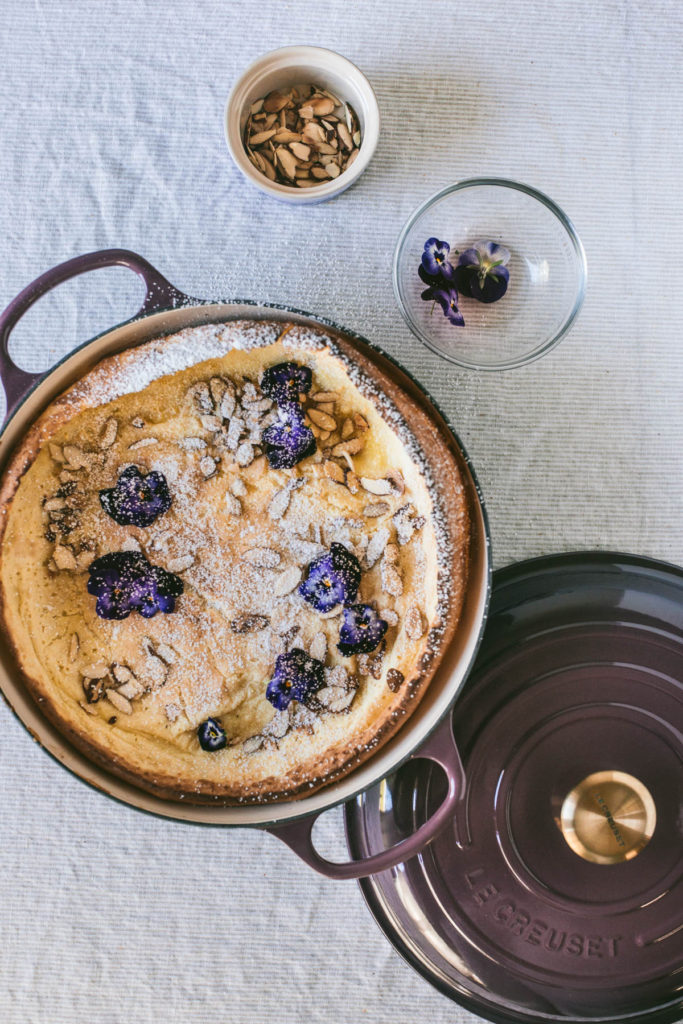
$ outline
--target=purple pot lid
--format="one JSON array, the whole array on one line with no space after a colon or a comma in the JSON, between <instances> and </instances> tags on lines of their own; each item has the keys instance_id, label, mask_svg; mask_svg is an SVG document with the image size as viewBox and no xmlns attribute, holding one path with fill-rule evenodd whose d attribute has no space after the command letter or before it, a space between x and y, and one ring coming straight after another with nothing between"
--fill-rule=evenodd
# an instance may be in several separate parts
<instances>
[{"instance_id":1,"label":"purple pot lid","mask_svg":"<svg viewBox=\"0 0 683 1024\"><path fill-rule=\"evenodd\" d=\"M419 857L361 882L366 901L388 938L412 965L445 994L480 1015L499 1021L675 1021L683 1009L683 569L623 554L584 553L537 559L496 573L488 622L478 660L452 715L467 778L467 796L453 823ZM374 853L415 829L442 797L443 777L433 763L414 761L346 806L347 838L354 857Z\"/></svg>"}]
</instances>

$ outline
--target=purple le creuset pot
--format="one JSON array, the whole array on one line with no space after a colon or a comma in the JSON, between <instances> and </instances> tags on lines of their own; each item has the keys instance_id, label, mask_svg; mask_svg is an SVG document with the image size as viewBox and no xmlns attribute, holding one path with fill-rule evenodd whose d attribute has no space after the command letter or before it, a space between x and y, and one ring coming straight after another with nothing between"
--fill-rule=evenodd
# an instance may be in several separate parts
<instances>
[{"instance_id":1,"label":"purple le creuset pot","mask_svg":"<svg viewBox=\"0 0 683 1024\"><path fill-rule=\"evenodd\" d=\"M451 725L451 708L473 662L480 641L490 593L490 543L484 507L469 459L441 413L421 388L385 354L359 336L329 322L285 307L252 304L244 301L202 301L183 295L141 256L127 250L111 249L76 257L44 273L18 295L0 316L0 374L7 398L7 418L0 437L0 467L45 406L104 357L152 339L197 325L247 318L277 320L324 327L391 378L436 431L458 465L466 489L471 521L470 570L465 603L453 641L449 644L422 700L401 730L371 758L342 779L301 800L260 805L222 807L187 805L155 797L104 771L75 749L43 716L22 683L21 675L4 639L0 643L0 688L8 704L42 747L85 782L129 806L173 820L204 825L255 827L267 830L291 847L307 864L331 878L359 878L408 860L446 828L464 794L464 776ZM77 275L113 265L126 267L137 273L147 287L144 301L136 316L82 345L46 373L28 373L14 364L7 349L11 331L26 311L49 290ZM310 837L315 820L327 809L347 801L396 770L402 762L419 757L437 765L445 781L444 799L410 836L402 838L397 845L346 863L331 863L317 852Z\"/></svg>"},{"instance_id":2,"label":"purple le creuset pot","mask_svg":"<svg viewBox=\"0 0 683 1024\"><path fill-rule=\"evenodd\" d=\"M417 971L451 999L494 1021L534 1024L545 1021L662 1024L683 1017L683 568L627 554L580 552L534 559L496 571L483 643L453 714L454 735L463 760L468 789L452 820L431 845L410 861L360 882L370 909L390 941ZM417 829L443 797L443 780L427 762L410 762L345 806L348 847L356 857L370 856Z\"/></svg>"}]
</instances>

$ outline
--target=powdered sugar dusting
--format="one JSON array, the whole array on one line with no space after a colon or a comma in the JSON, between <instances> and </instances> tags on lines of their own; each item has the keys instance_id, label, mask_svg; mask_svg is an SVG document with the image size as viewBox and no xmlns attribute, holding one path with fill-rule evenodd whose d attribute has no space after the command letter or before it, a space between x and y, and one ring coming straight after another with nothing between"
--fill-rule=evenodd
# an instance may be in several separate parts
<instances>
[{"instance_id":1,"label":"powdered sugar dusting","mask_svg":"<svg viewBox=\"0 0 683 1024\"><path fill-rule=\"evenodd\" d=\"M125 395L141 391L154 381L211 359L220 358L233 349L247 350L276 343L283 327L273 322L245 321L224 323L195 326L146 344L118 362L107 361L92 371L82 385L76 385L72 393L77 397L83 397L93 404L105 404Z\"/></svg>"}]
</instances>

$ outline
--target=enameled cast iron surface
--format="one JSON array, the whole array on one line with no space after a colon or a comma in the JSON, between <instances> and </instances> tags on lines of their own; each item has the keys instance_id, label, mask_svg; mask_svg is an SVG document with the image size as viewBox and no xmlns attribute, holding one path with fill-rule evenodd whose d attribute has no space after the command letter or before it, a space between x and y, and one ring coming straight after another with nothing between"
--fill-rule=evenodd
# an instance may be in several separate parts
<instances>
[{"instance_id":1,"label":"enameled cast iron surface","mask_svg":"<svg viewBox=\"0 0 683 1024\"><path fill-rule=\"evenodd\" d=\"M453 725L467 777L467 795L450 826L418 857L360 883L380 927L403 956L438 989L475 1012L496 1021L674 1021L682 1016L683 938L683 569L631 556L587 553L545 558L515 565L495 574L491 606L480 654L453 712ZM584 860L566 843L557 822L564 797L584 778L600 770L620 770L642 781L654 799L658 820L651 840L633 859L607 865ZM355 857L373 853L415 828L438 798L443 782L427 762L413 762L346 806L348 846Z\"/></svg>"},{"instance_id":2,"label":"enameled cast iron surface","mask_svg":"<svg viewBox=\"0 0 683 1024\"><path fill-rule=\"evenodd\" d=\"M436 823L441 828L463 789L458 756L452 741L447 713L463 682L478 647L489 597L490 569L488 529L480 494L469 460L443 417L419 386L387 356L356 335L296 310L237 302L204 302L182 295L139 255L122 250L108 250L74 259L46 273L19 295L0 318L0 371L8 396L8 409L13 412L0 437L0 466L47 403L104 357L143 342L196 325L246 318L279 320L326 328L375 364L425 410L457 460L468 492L472 524L470 583L458 631L424 697L405 727L372 758L345 778L304 799L275 805L234 807L209 807L184 805L156 798L103 771L70 746L41 714L26 691L5 642L0 643L0 688L8 703L42 747L83 780L111 796L138 809L180 821L214 825L278 827L276 834L319 870L332 875L332 866L316 857L309 838L315 817L326 809L347 800L392 771L422 744L429 743L428 755L443 765L450 779L448 805ZM10 361L6 346L12 326L41 294L68 278L100 266L127 265L144 279L148 294L139 316L106 332L72 353L45 376L26 374ZM357 877L347 864L334 877ZM440 733L434 732L445 718Z\"/></svg>"}]
</instances>

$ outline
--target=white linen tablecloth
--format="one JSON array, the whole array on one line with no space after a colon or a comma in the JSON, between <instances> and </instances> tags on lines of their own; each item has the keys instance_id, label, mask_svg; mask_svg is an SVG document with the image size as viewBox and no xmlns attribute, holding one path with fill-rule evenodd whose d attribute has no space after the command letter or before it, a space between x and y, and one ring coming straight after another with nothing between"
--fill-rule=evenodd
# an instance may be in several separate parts
<instances>
[{"instance_id":1,"label":"white linen tablecloth","mask_svg":"<svg viewBox=\"0 0 683 1024\"><path fill-rule=\"evenodd\" d=\"M0 307L48 267L79 253L112 246L134 248L191 296L268 298L328 316L380 343L422 381L445 409L473 458L487 500L496 566L541 553L588 548L621 549L683 563L681 414L683 291L680 284L682 135L681 124L683 9L676 1L510 0L493 4L272 0L165 0L4 0L0 21ZM331 883L314 874L276 841L257 832L192 829L136 814L86 788L43 754L4 705L0 709L0 1021L4 1024L122 1024L130 1022L297 1024L302 1021L433 1024L474 1019L435 991L400 960L375 926L354 883ZM554 353L524 369L498 374L462 372L422 348L399 317L389 278L393 249L401 226L416 204L450 181L485 174L516 178L548 192L572 218L587 250L588 294L578 323ZM266 50L297 41L327 46L347 55L366 72L377 92L384 125L375 159L360 183L333 203L298 209L270 201L242 180L226 153L221 110L232 82L249 62ZM141 296L135 276L118 268L67 284L33 310L14 334L13 351L24 368L44 369L74 345L133 314ZM320 827L323 844L334 844L341 817L335 812Z\"/></svg>"}]
</instances>

